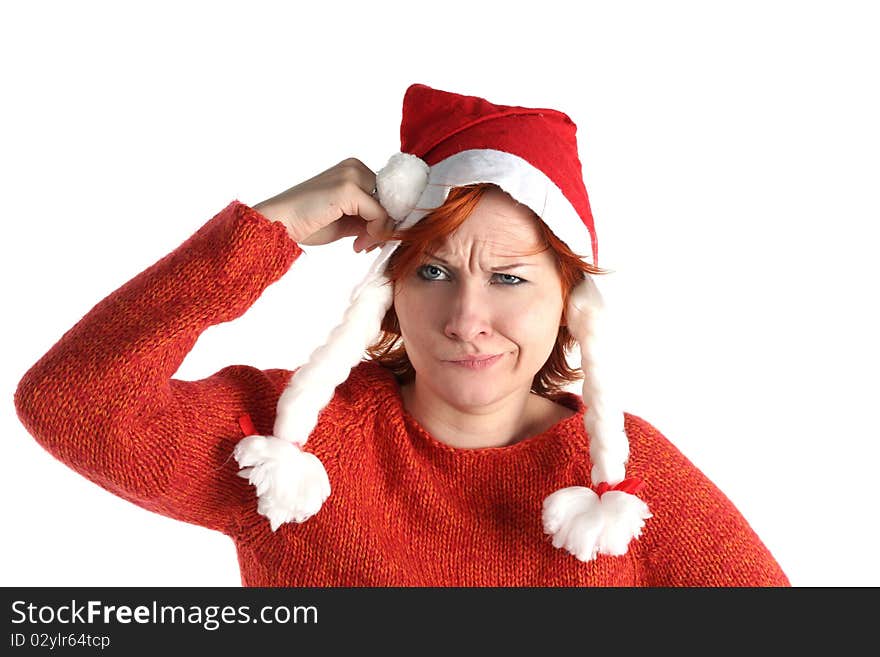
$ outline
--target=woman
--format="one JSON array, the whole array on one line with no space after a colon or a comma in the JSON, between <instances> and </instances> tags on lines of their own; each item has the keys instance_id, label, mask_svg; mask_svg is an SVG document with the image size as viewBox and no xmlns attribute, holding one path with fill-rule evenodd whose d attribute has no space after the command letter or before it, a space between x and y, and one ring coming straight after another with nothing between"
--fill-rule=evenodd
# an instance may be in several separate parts
<instances>
[{"instance_id":1,"label":"woman","mask_svg":"<svg viewBox=\"0 0 880 657\"><path fill-rule=\"evenodd\" d=\"M786 586L787 577L732 503L649 423L618 408L602 383L600 297L591 276L600 274L596 236L578 160L573 122L556 110L501 105L414 84L404 97L400 150L378 174L353 158L252 207L235 200L174 251L99 303L24 376L15 395L23 424L50 452L104 488L155 512L224 532L234 540L245 586ZM356 251L382 246L375 264L353 294L350 309L326 343L294 372L233 365L200 382L171 379L202 330L240 316L301 255L300 245L326 244L352 235ZM566 349L579 343L584 377L583 397L562 389L581 375L566 363Z\"/></svg>"}]
</instances>

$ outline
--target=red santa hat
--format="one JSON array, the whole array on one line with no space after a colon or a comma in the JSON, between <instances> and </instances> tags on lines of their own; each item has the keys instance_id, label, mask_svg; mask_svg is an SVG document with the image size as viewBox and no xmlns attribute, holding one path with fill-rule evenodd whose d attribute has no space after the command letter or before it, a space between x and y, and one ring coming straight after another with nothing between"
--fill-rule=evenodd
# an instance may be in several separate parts
<instances>
[{"instance_id":1,"label":"red santa hat","mask_svg":"<svg viewBox=\"0 0 880 657\"><path fill-rule=\"evenodd\" d=\"M598 266L598 243L576 143L576 124L558 110L501 105L480 98L435 89L422 84L412 84L404 95L400 148L377 173L376 195L400 231L411 227L444 202L452 188L475 183L493 183L533 211L574 252ZM383 270L399 241L385 242L363 281L353 291L349 308L326 342L296 372L281 395L272 436L249 435L238 443L233 454L243 469L238 473L256 486L259 513L267 517L273 531L284 522L303 522L318 511L331 492L330 483L322 463L304 448L322 409L381 333L381 323L393 300L393 288ZM601 554L622 555L651 515L645 503L635 495L641 483L626 477L625 468L629 453L623 411L612 392L602 385L602 298L592 278L586 274L571 292L566 309L567 327L579 344L584 375L585 428L590 440L591 488L580 481L547 495L542 504L542 525L555 547L564 549L585 562Z\"/></svg>"}]
</instances>

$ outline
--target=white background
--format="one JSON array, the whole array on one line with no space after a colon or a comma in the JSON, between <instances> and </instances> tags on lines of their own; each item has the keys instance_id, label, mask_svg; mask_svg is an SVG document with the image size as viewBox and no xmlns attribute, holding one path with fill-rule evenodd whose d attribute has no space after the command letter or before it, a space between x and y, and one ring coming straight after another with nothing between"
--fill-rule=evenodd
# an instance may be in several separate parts
<instances>
[{"instance_id":1,"label":"white background","mask_svg":"<svg viewBox=\"0 0 880 657\"><path fill-rule=\"evenodd\" d=\"M506 104L562 109L576 121L585 179L599 233L601 264L616 271L600 283L614 318L626 409L657 426L735 502L797 586L880 586L877 550L878 371L877 251L880 168L877 21L868 2L544 2L395 3L53 2L3 3L0 18L3 213L2 490L4 530L0 576L2 585L241 585L233 544L220 534L155 515L109 494L56 461L31 438L16 417L12 393L26 370L99 300L175 248L234 198L253 205L351 155L377 171L398 147L402 92L413 81ZM313 248L240 319L206 330L176 376L200 379L230 364L293 368L323 341L340 316L348 295L374 256L353 255L350 238L337 245Z\"/></svg>"}]
</instances>

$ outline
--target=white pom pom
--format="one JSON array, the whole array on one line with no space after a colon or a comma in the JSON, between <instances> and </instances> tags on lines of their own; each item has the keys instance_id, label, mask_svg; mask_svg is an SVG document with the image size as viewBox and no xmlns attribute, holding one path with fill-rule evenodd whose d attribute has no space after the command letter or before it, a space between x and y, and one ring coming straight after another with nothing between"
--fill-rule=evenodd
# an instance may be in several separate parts
<instances>
[{"instance_id":1,"label":"white pom pom","mask_svg":"<svg viewBox=\"0 0 880 657\"><path fill-rule=\"evenodd\" d=\"M416 206L427 184L429 171L429 166L417 156L411 154L399 152L391 156L387 164L376 173L376 184L379 202L388 213L396 222L400 222L408 216Z\"/></svg>"},{"instance_id":2,"label":"white pom pom","mask_svg":"<svg viewBox=\"0 0 880 657\"><path fill-rule=\"evenodd\" d=\"M652 517L645 502L636 496L622 491L610 490L601 495L600 502L604 516L606 520L605 526L599 537L598 548L598 553L616 556L626 554L631 539L640 537L645 520Z\"/></svg>"},{"instance_id":3,"label":"white pom pom","mask_svg":"<svg viewBox=\"0 0 880 657\"><path fill-rule=\"evenodd\" d=\"M576 486L562 489L547 497L543 506L543 521L545 533L552 535L552 543L555 548L563 548L582 561L589 561L596 557L599 534L602 528L602 516L598 509L601 499L589 488Z\"/></svg>"},{"instance_id":4,"label":"white pom pom","mask_svg":"<svg viewBox=\"0 0 880 657\"><path fill-rule=\"evenodd\" d=\"M552 535L553 547L565 549L580 560L586 562L592 560L599 554L618 556L626 553L631 540L640 536L645 519L651 517L646 504L636 496L622 491L608 491L600 496L590 488L575 486L556 491L544 500L542 519L545 533Z\"/></svg>"},{"instance_id":5,"label":"white pom pom","mask_svg":"<svg viewBox=\"0 0 880 657\"><path fill-rule=\"evenodd\" d=\"M312 454L304 451L296 444L273 436L251 435L239 441L234 450L234 456L240 466L246 466L238 474L254 485L259 499L258 512L269 519L272 532L285 522L303 522L316 513L330 494L330 486L327 474L320 460Z\"/></svg>"}]
</instances>

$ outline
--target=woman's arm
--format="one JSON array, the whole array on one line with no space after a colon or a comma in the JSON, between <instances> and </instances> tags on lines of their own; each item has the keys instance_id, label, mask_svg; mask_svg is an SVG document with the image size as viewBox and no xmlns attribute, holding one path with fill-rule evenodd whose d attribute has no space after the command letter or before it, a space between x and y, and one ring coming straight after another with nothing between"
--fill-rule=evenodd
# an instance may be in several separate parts
<instances>
[{"instance_id":1,"label":"woman's arm","mask_svg":"<svg viewBox=\"0 0 880 657\"><path fill-rule=\"evenodd\" d=\"M243 408L255 418L273 418L280 374L243 366L229 367L200 382L171 379L205 328L240 317L271 283L279 279L302 252L282 222L273 221L246 205L234 200L176 249L98 303L23 376L13 397L20 421L44 448L75 470L106 489L151 511L225 532L235 508L253 498L231 457L233 446L242 436L237 420ZM271 424L257 429L271 431Z\"/></svg>"},{"instance_id":2,"label":"woman's arm","mask_svg":"<svg viewBox=\"0 0 880 657\"><path fill-rule=\"evenodd\" d=\"M626 428L631 444L631 456L628 471L645 473L645 497L653 517L646 522L645 534L637 543L645 568L646 586L731 587L790 586L789 580L773 556L731 500L653 426L639 417L627 414Z\"/></svg>"},{"instance_id":3,"label":"woman's arm","mask_svg":"<svg viewBox=\"0 0 880 657\"><path fill-rule=\"evenodd\" d=\"M243 436L238 417L248 413L261 434L272 434L279 397L291 373L281 370L262 371L246 366L231 366L202 381L184 381L171 378L206 327L240 317L270 284L282 276L301 252L299 244L320 245L354 235L354 250L372 248L391 232L393 221L369 191L376 186L376 174L356 158L349 158L252 208L234 200L185 243L101 301L25 374L14 395L17 412L26 429L53 455L107 490L160 514L227 532L238 508L253 501L253 491L245 480L237 476L237 464L232 456L235 445Z\"/></svg>"}]
</instances>

